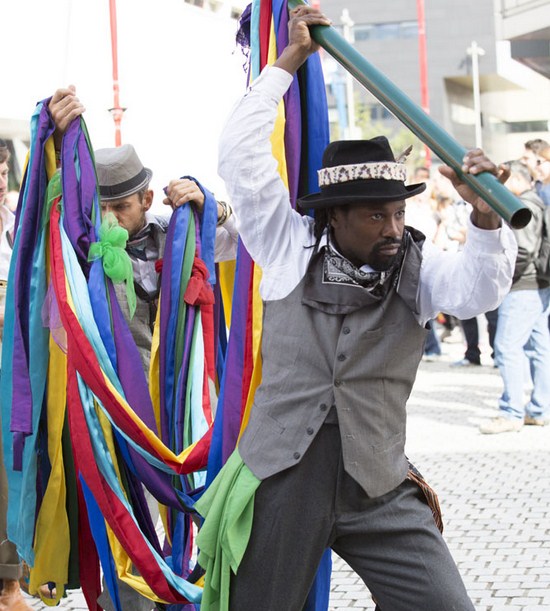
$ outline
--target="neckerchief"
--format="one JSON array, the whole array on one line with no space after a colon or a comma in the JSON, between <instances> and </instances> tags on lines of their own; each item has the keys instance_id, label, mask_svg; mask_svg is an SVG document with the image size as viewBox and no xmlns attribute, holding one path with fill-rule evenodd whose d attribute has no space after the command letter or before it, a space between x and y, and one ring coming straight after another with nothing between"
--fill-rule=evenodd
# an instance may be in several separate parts
<instances>
[{"instance_id":1,"label":"neckerchief","mask_svg":"<svg viewBox=\"0 0 550 611\"><path fill-rule=\"evenodd\" d=\"M130 256L144 261L148 261L147 252L148 240L153 237L153 227L151 223L149 223L127 242L126 250Z\"/></svg>"},{"instance_id":2,"label":"neckerchief","mask_svg":"<svg viewBox=\"0 0 550 611\"><path fill-rule=\"evenodd\" d=\"M397 282L403 258L407 237L405 237L402 245L391 267L383 271L364 271L353 264L336 250L330 238L327 241L324 253L323 272L323 283L336 284L343 284L356 286L360 286L378 297L386 294L390 286L395 285Z\"/></svg>"}]
</instances>

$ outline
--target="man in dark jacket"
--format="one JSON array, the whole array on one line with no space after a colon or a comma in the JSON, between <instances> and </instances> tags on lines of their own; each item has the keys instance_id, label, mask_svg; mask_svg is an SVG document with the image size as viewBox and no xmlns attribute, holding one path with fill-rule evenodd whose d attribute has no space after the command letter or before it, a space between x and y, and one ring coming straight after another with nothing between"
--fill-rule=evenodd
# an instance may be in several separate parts
<instances>
[{"instance_id":1,"label":"man in dark jacket","mask_svg":"<svg viewBox=\"0 0 550 611\"><path fill-rule=\"evenodd\" d=\"M495 341L496 362L503 380L504 388L499 404L499 415L480 427L481 432L487 434L520 431L524 424L544 426L550 422L550 337L548 325L548 317L550 305L550 288L547 282L537 277L535 259L541 245L544 204L531 185L531 178L528 168L518 160L509 163L511 174L505 185L530 208L533 214L532 221L523 229L514 230L518 246L518 253L511 290L499 308L497 331ZM523 396L525 355L529 361L533 386L529 402L525 406Z\"/></svg>"}]
</instances>

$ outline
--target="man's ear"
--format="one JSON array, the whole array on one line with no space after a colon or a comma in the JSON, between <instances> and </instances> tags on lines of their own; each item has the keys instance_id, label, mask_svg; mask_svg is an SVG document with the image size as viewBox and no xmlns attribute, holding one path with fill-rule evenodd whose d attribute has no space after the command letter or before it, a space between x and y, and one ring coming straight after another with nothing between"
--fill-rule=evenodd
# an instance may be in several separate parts
<instances>
[{"instance_id":1,"label":"man's ear","mask_svg":"<svg viewBox=\"0 0 550 611\"><path fill-rule=\"evenodd\" d=\"M143 207L145 211L149 210L153 202L153 198L154 194L153 190L149 189L144 193L142 204L143 202Z\"/></svg>"},{"instance_id":2,"label":"man's ear","mask_svg":"<svg viewBox=\"0 0 550 611\"><path fill-rule=\"evenodd\" d=\"M338 223L338 214L337 212L338 208L334 207L327 209L327 224L332 227L334 228Z\"/></svg>"}]
</instances>

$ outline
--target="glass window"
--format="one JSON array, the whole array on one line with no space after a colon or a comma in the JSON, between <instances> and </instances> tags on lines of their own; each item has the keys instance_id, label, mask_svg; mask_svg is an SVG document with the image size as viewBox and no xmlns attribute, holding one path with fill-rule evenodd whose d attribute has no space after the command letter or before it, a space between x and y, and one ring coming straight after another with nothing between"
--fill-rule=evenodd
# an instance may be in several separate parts
<instances>
[{"instance_id":1,"label":"glass window","mask_svg":"<svg viewBox=\"0 0 550 611\"><path fill-rule=\"evenodd\" d=\"M381 40L413 38L418 35L418 25L416 21L408 21L404 22L396 22L372 24L356 24L353 29L354 36L356 41Z\"/></svg>"}]
</instances>

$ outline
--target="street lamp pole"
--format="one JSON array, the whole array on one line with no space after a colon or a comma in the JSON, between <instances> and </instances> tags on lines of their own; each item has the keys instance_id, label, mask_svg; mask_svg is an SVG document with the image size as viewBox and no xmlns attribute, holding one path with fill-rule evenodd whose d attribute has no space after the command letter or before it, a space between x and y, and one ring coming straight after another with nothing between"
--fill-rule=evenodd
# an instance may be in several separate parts
<instances>
[{"instance_id":1,"label":"street lamp pole","mask_svg":"<svg viewBox=\"0 0 550 611\"><path fill-rule=\"evenodd\" d=\"M424 0L417 0L417 12L418 30L419 52L420 79L421 89L421 108L428 114L430 113L429 102L427 53ZM425 144L425 162L428 169L431 165L431 152L429 147Z\"/></svg>"},{"instance_id":2,"label":"street lamp pole","mask_svg":"<svg viewBox=\"0 0 550 611\"><path fill-rule=\"evenodd\" d=\"M117 0L109 0L110 16L111 38L112 64L114 105L109 110L112 114L115 126L115 147L121 146L121 125L123 114L125 109L120 106L119 94L120 92L118 76L118 59L117 36L116 1Z\"/></svg>"},{"instance_id":3,"label":"street lamp pole","mask_svg":"<svg viewBox=\"0 0 550 611\"><path fill-rule=\"evenodd\" d=\"M473 94L474 114L475 136L475 146L482 149L482 137L481 114L480 92L479 69L479 57L485 56L485 51L478 45L476 41L472 41L471 45L467 50L467 54L471 57L472 65L472 80Z\"/></svg>"}]
</instances>

